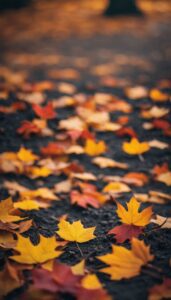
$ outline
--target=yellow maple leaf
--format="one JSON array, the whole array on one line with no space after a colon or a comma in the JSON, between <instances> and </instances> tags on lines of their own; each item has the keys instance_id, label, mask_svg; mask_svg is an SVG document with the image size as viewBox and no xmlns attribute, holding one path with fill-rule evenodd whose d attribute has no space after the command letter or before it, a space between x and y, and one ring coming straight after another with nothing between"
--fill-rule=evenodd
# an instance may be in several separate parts
<instances>
[{"instance_id":1,"label":"yellow maple leaf","mask_svg":"<svg viewBox=\"0 0 171 300\"><path fill-rule=\"evenodd\" d=\"M118 216L121 220L122 223L131 225L140 226L145 226L149 223L153 212L152 211L152 207L145 208L143 211L139 212L140 205L138 201L137 201L133 196L127 204L127 209L119 203L117 203L117 211L116 211Z\"/></svg>"},{"instance_id":2,"label":"yellow maple leaf","mask_svg":"<svg viewBox=\"0 0 171 300\"><path fill-rule=\"evenodd\" d=\"M102 288L102 286L98 278L95 274L88 274L82 279L81 283L82 287L84 287L86 289L98 289Z\"/></svg>"},{"instance_id":3,"label":"yellow maple leaf","mask_svg":"<svg viewBox=\"0 0 171 300\"><path fill-rule=\"evenodd\" d=\"M25 147L21 147L19 151L17 153L17 157L22 161L26 163L34 162L34 161L38 159L38 156L32 153L32 151L24 148Z\"/></svg>"},{"instance_id":4,"label":"yellow maple leaf","mask_svg":"<svg viewBox=\"0 0 171 300\"><path fill-rule=\"evenodd\" d=\"M38 202L37 202L33 200L25 200L21 201L14 203L14 207L17 208L24 210L37 210L39 209L39 205Z\"/></svg>"},{"instance_id":5,"label":"yellow maple leaf","mask_svg":"<svg viewBox=\"0 0 171 300\"><path fill-rule=\"evenodd\" d=\"M14 210L14 206L13 202L11 198L7 198L7 199L0 202L0 221L4 222L2 223L7 223L19 221L23 219L19 216L12 215L12 211Z\"/></svg>"},{"instance_id":6,"label":"yellow maple leaf","mask_svg":"<svg viewBox=\"0 0 171 300\"><path fill-rule=\"evenodd\" d=\"M54 236L49 238L44 237L40 235L40 240L39 244L35 245L33 245L29 238L26 238L19 234L18 233L18 238L16 247L13 249L19 252L21 254L11 256L10 258L15 261L19 263L29 264L33 264L42 263L54 258L58 257L62 252L55 249L60 245L60 242L56 241L55 237Z\"/></svg>"},{"instance_id":7,"label":"yellow maple leaf","mask_svg":"<svg viewBox=\"0 0 171 300\"><path fill-rule=\"evenodd\" d=\"M139 142L139 140L135 138L132 138L130 142L124 142L122 147L123 151L127 153L127 154L134 155L139 155L150 150L150 147L148 143L146 142Z\"/></svg>"},{"instance_id":8,"label":"yellow maple leaf","mask_svg":"<svg viewBox=\"0 0 171 300\"><path fill-rule=\"evenodd\" d=\"M86 242L95 238L95 235L93 234L95 229L95 227L85 228L81 222L82 221L76 221L71 224L71 223L62 219L59 223L58 225L59 229L57 232L58 235L65 240L70 241L74 241L80 243Z\"/></svg>"},{"instance_id":9,"label":"yellow maple leaf","mask_svg":"<svg viewBox=\"0 0 171 300\"><path fill-rule=\"evenodd\" d=\"M85 148L85 153L91 156L95 156L103 153L106 151L106 145L104 141L102 141L96 142L91 139L87 139L86 141Z\"/></svg>"},{"instance_id":10,"label":"yellow maple leaf","mask_svg":"<svg viewBox=\"0 0 171 300\"><path fill-rule=\"evenodd\" d=\"M71 266L72 273L75 275L84 275L85 271L85 260L81 260L80 262L73 266Z\"/></svg>"},{"instance_id":11,"label":"yellow maple leaf","mask_svg":"<svg viewBox=\"0 0 171 300\"><path fill-rule=\"evenodd\" d=\"M136 256L137 257L142 260L143 263L146 264L150 261L152 261L154 259L154 255L150 254L150 246L145 245L144 241L142 240L140 240L136 238L132 238L131 244L132 246L132 250L133 252Z\"/></svg>"},{"instance_id":12,"label":"yellow maple leaf","mask_svg":"<svg viewBox=\"0 0 171 300\"><path fill-rule=\"evenodd\" d=\"M118 182L111 182L105 186L103 190L103 192L119 193L129 192L130 190L129 186L124 183Z\"/></svg>"},{"instance_id":13,"label":"yellow maple leaf","mask_svg":"<svg viewBox=\"0 0 171 300\"><path fill-rule=\"evenodd\" d=\"M28 198L32 200L32 199L39 198L47 200L57 200L58 198L50 189L46 188L40 188L36 190L28 190L20 192L20 195L22 199L28 199Z\"/></svg>"},{"instance_id":14,"label":"yellow maple leaf","mask_svg":"<svg viewBox=\"0 0 171 300\"><path fill-rule=\"evenodd\" d=\"M47 177L52 174L52 170L49 169L45 167L29 167L29 174L30 172L33 178L42 177Z\"/></svg>"},{"instance_id":15,"label":"yellow maple leaf","mask_svg":"<svg viewBox=\"0 0 171 300\"><path fill-rule=\"evenodd\" d=\"M143 241L139 241L138 239L133 238L132 243L132 248L131 250L124 248L126 247L112 245L112 253L104 255L97 258L99 259L103 262L109 265L109 267L103 268L101 271L105 273L110 275L112 280L120 280L123 278L130 278L136 276L140 274L141 268L144 265L148 263L146 262L153 260L154 256L150 254L149 249L149 247L145 245Z\"/></svg>"}]
</instances>

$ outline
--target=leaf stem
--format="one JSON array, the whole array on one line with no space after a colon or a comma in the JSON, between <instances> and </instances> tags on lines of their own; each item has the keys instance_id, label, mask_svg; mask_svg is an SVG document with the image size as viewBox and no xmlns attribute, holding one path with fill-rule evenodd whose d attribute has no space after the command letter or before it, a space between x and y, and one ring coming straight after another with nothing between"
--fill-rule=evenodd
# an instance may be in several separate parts
<instances>
[{"instance_id":1,"label":"leaf stem","mask_svg":"<svg viewBox=\"0 0 171 300\"><path fill-rule=\"evenodd\" d=\"M84 255L78 243L76 241L76 245L82 257L84 257Z\"/></svg>"},{"instance_id":2,"label":"leaf stem","mask_svg":"<svg viewBox=\"0 0 171 300\"><path fill-rule=\"evenodd\" d=\"M138 155L141 162L144 162L145 161L144 157L140 154Z\"/></svg>"}]
</instances>

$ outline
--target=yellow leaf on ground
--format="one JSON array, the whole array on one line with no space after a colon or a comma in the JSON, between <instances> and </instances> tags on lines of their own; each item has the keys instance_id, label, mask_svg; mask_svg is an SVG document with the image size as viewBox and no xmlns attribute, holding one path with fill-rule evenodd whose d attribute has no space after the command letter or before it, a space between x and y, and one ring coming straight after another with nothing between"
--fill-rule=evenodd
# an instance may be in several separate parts
<instances>
[{"instance_id":1,"label":"yellow leaf on ground","mask_svg":"<svg viewBox=\"0 0 171 300\"><path fill-rule=\"evenodd\" d=\"M133 196L127 204L127 209L119 203L117 203L117 211L118 216L121 220L122 223L131 225L140 226L145 226L149 223L153 212L152 211L152 207L145 208L143 211L139 212L140 206L139 202L138 202Z\"/></svg>"},{"instance_id":2,"label":"yellow leaf on ground","mask_svg":"<svg viewBox=\"0 0 171 300\"><path fill-rule=\"evenodd\" d=\"M81 260L80 262L75 265L71 267L72 273L75 275L84 275L85 271L85 260Z\"/></svg>"},{"instance_id":3,"label":"yellow leaf on ground","mask_svg":"<svg viewBox=\"0 0 171 300\"><path fill-rule=\"evenodd\" d=\"M142 266L147 264L147 262L153 260L154 256L150 254L149 249L149 247L145 245L143 241L139 241L138 239L133 238L132 243L132 248L131 250L124 248L126 247L112 245L112 253L108 254L98 257L98 259L105 263L109 265L110 266L102 269L100 270L105 273L110 275L112 280L120 280L124 278L130 278L136 276L140 274L141 268Z\"/></svg>"},{"instance_id":4,"label":"yellow leaf on ground","mask_svg":"<svg viewBox=\"0 0 171 300\"><path fill-rule=\"evenodd\" d=\"M45 167L30 167L29 169L29 173L31 174L33 178L42 177L47 177L53 173L52 170L49 169Z\"/></svg>"},{"instance_id":5,"label":"yellow leaf on ground","mask_svg":"<svg viewBox=\"0 0 171 300\"><path fill-rule=\"evenodd\" d=\"M7 199L0 202L0 221L2 221L4 223L10 223L22 220L23 218L19 217L21 216L16 216L12 214L12 212L14 209L14 204L11 198L7 198Z\"/></svg>"},{"instance_id":6,"label":"yellow leaf on ground","mask_svg":"<svg viewBox=\"0 0 171 300\"><path fill-rule=\"evenodd\" d=\"M82 221L76 221L72 223L72 224L67 221L63 220L61 220L58 225L59 229L57 232L58 235L65 240L70 241L74 241L80 243L86 242L95 238L94 231L95 231L95 227L85 228L84 227L81 222Z\"/></svg>"},{"instance_id":7,"label":"yellow leaf on ground","mask_svg":"<svg viewBox=\"0 0 171 300\"><path fill-rule=\"evenodd\" d=\"M21 147L19 151L17 153L17 157L22 161L26 163L34 162L34 161L38 159L38 156L32 153L32 151L24 148L25 147Z\"/></svg>"},{"instance_id":8,"label":"yellow leaf on ground","mask_svg":"<svg viewBox=\"0 0 171 300\"><path fill-rule=\"evenodd\" d=\"M118 193L129 192L131 190L128 185L124 184L126 183L116 182L112 182L108 184L106 184L108 185L104 187L103 192Z\"/></svg>"},{"instance_id":9,"label":"yellow leaf on ground","mask_svg":"<svg viewBox=\"0 0 171 300\"><path fill-rule=\"evenodd\" d=\"M144 241L142 240L140 240L136 238L132 238L131 244L132 246L132 250L136 257L138 257L142 261L144 265L148 263L148 262L153 260L154 259L154 255L150 254L150 246L145 245Z\"/></svg>"},{"instance_id":10,"label":"yellow leaf on ground","mask_svg":"<svg viewBox=\"0 0 171 300\"><path fill-rule=\"evenodd\" d=\"M19 263L28 264L35 264L42 263L54 258L58 257L62 252L55 249L59 246L60 246L60 242L57 242L54 236L49 238L44 237L40 235L40 240L39 244L35 245L33 245L29 238L26 238L19 234L18 235L17 234L18 238L17 244L14 250L18 251L19 253L18 255L14 255L10 257L13 260Z\"/></svg>"},{"instance_id":11,"label":"yellow leaf on ground","mask_svg":"<svg viewBox=\"0 0 171 300\"><path fill-rule=\"evenodd\" d=\"M150 150L150 147L148 143L146 142L139 142L139 140L135 138L132 138L130 142L124 142L122 147L123 151L127 153L127 154L134 155L139 155Z\"/></svg>"},{"instance_id":12,"label":"yellow leaf on ground","mask_svg":"<svg viewBox=\"0 0 171 300\"><path fill-rule=\"evenodd\" d=\"M104 153L106 150L106 145L104 141L102 141L96 142L91 139L87 139L86 142L85 149L84 149L86 154L91 155L89 156L94 156Z\"/></svg>"},{"instance_id":13,"label":"yellow leaf on ground","mask_svg":"<svg viewBox=\"0 0 171 300\"><path fill-rule=\"evenodd\" d=\"M19 209L26 210L37 210L39 209L39 205L38 202L37 202L33 200L25 200L21 201L14 203L14 207Z\"/></svg>"},{"instance_id":14,"label":"yellow leaf on ground","mask_svg":"<svg viewBox=\"0 0 171 300\"><path fill-rule=\"evenodd\" d=\"M102 288L102 286L98 278L95 274L90 274L86 275L82 280L81 283L82 287L84 287L86 289L98 289Z\"/></svg>"}]
</instances>

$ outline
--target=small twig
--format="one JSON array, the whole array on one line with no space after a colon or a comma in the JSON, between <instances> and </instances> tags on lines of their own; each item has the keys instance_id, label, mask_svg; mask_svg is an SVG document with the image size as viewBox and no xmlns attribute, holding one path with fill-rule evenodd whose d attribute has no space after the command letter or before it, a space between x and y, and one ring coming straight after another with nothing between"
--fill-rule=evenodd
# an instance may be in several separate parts
<instances>
[{"instance_id":1,"label":"small twig","mask_svg":"<svg viewBox=\"0 0 171 300\"><path fill-rule=\"evenodd\" d=\"M140 154L138 155L141 162L144 162L145 161L144 157Z\"/></svg>"},{"instance_id":2,"label":"small twig","mask_svg":"<svg viewBox=\"0 0 171 300\"><path fill-rule=\"evenodd\" d=\"M155 278L160 279L161 277L158 273L154 273L147 269L143 269L142 271L141 269L141 273L143 273Z\"/></svg>"},{"instance_id":3,"label":"small twig","mask_svg":"<svg viewBox=\"0 0 171 300\"><path fill-rule=\"evenodd\" d=\"M162 224L156 226L150 230L148 231L145 232L148 233L149 233L153 231L157 230L163 226L167 221L168 218L166 218L163 222Z\"/></svg>"},{"instance_id":4,"label":"small twig","mask_svg":"<svg viewBox=\"0 0 171 300\"><path fill-rule=\"evenodd\" d=\"M162 269L155 266L151 264L147 264L146 267L147 267L154 270L158 272L162 272Z\"/></svg>"},{"instance_id":5,"label":"small twig","mask_svg":"<svg viewBox=\"0 0 171 300\"><path fill-rule=\"evenodd\" d=\"M84 255L78 243L76 242L77 247L82 257L84 257Z\"/></svg>"}]
</instances>

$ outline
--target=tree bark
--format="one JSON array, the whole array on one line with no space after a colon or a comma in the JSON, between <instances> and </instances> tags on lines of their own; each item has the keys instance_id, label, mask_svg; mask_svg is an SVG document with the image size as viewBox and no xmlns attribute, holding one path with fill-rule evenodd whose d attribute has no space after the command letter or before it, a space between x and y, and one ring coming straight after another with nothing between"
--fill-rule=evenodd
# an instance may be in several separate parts
<instances>
[{"instance_id":1,"label":"tree bark","mask_svg":"<svg viewBox=\"0 0 171 300\"><path fill-rule=\"evenodd\" d=\"M142 13L139 8L138 8L136 4L136 0L109 0L109 3L107 8L104 14L107 16L124 15L142 15Z\"/></svg>"}]
</instances>

